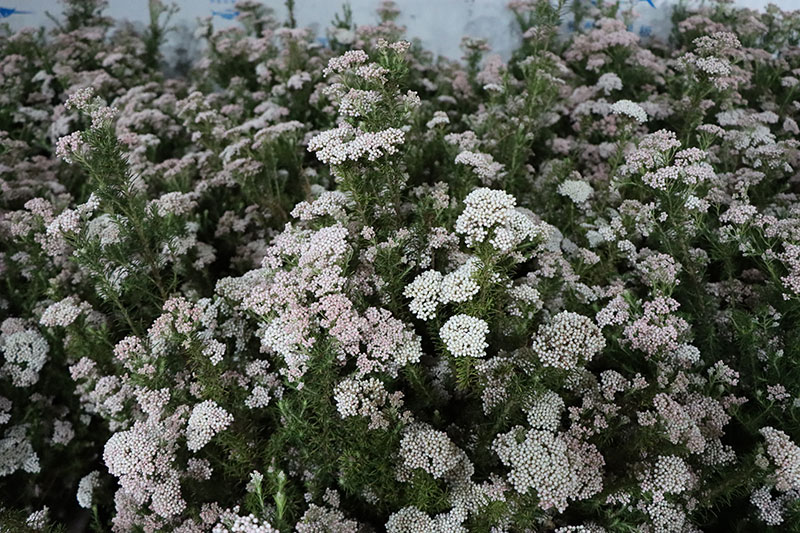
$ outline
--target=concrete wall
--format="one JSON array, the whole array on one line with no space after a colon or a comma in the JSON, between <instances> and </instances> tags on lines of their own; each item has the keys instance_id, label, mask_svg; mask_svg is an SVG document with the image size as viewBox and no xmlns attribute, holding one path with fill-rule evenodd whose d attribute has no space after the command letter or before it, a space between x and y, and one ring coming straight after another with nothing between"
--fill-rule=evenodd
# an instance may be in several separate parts
<instances>
[{"instance_id":1,"label":"concrete wall","mask_svg":"<svg viewBox=\"0 0 800 533\"><path fill-rule=\"evenodd\" d=\"M430 51L450 57L460 57L459 44L463 35L488 39L494 51L506 57L517 39L511 14L506 8L507 0L398 0L397 4L402 11L399 22L407 27L409 36L419 38ZM55 0L0 0L0 22L7 22L14 28L51 24L44 12L59 13L61 4ZM212 16L216 26L223 27L236 23L229 19L235 15L234 0L178 0L181 10L175 21L187 30L180 33L186 38L198 17ZM675 0L631 0L639 17L631 29L643 36L665 36L669 29L669 13ZM336 13L341 13L342 0L296 0L296 16L299 25L314 27L319 35L324 36L324 31ZM116 18L144 22L147 18L147 0L110 0L109 14ZM357 24L368 24L378 20L374 12L380 0L349 0ZM784 9L800 9L800 0L737 0L738 5L759 9L772 2ZM284 0L261 0L282 16L285 12Z\"/></svg>"}]
</instances>

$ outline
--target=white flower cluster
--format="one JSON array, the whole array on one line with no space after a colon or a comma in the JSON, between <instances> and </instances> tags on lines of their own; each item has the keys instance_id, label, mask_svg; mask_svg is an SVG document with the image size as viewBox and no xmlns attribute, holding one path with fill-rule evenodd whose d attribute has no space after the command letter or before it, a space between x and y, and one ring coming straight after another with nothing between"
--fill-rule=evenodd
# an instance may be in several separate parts
<instances>
[{"instance_id":1,"label":"white flower cluster","mask_svg":"<svg viewBox=\"0 0 800 533\"><path fill-rule=\"evenodd\" d=\"M284 359L289 369L288 372L296 379L304 373L307 367L307 361L309 357L305 350L300 337L301 333L291 329L291 324L282 317L277 317L260 333L261 343L263 348L273 351Z\"/></svg>"},{"instance_id":2,"label":"white flower cluster","mask_svg":"<svg viewBox=\"0 0 800 533\"><path fill-rule=\"evenodd\" d=\"M456 155L455 163L470 166L484 185L489 185L504 175L503 171L504 165L495 161L490 154L465 150Z\"/></svg>"},{"instance_id":3,"label":"white flower cluster","mask_svg":"<svg viewBox=\"0 0 800 533\"><path fill-rule=\"evenodd\" d=\"M199 195L197 192L183 193L175 191L163 194L157 199L150 202L157 212L159 216L164 217L171 215L180 216L190 213L197 205L197 199Z\"/></svg>"},{"instance_id":4,"label":"white flower cluster","mask_svg":"<svg viewBox=\"0 0 800 533\"><path fill-rule=\"evenodd\" d=\"M532 344L532 348L544 366L573 370L577 368L580 363L588 361L605 347L605 340L600 329L590 318L572 312L564 311L555 316L548 324L540 326Z\"/></svg>"},{"instance_id":5,"label":"white flower cluster","mask_svg":"<svg viewBox=\"0 0 800 533\"><path fill-rule=\"evenodd\" d=\"M368 64L359 66L355 69L355 73L358 77L368 81L373 81L381 83L386 83L387 79L386 76L389 70L375 63L368 63Z\"/></svg>"},{"instance_id":6,"label":"white flower cluster","mask_svg":"<svg viewBox=\"0 0 800 533\"><path fill-rule=\"evenodd\" d=\"M576 500L588 498L602 490L602 477L601 468L604 463L602 457L593 445L579 443L573 438L546 431L531 429L524 436L524 440L519 441L518 436L523 427L518 426L507 433L498 435L492 445L503 464L510 468L508 478L516 491L526 495L531 489L535 490L541 508L545 510L554 507L562 512L566 509L569 500Z\"/></svg>"},{"instance_id":7,"label":"white flower cluster","mask_svg":"<svg viewBox=\"0 0 800 533\"><path fill-rule=\"evenodd\" d=\"M186 473L188 478L196 480L209 480L213 473L213 468L209 460L192 457L187 460Z\"/></svg>"},{"instance_id":8,"label":"white flower cluster","mask_svg":"<svg viewBox=\"0 0 800 533\"><path fill-rule=\"evenodd\" d=\"M368 429L387 428L389 423L382 411L388 400L396 406L401 406L401 393L390 396L385 389L383 382L376 378L372 377L367 379L346 378L335 387L333 396L336 403L337 410L342 418L357 416L367 417L370 421Z\"/></svg>"},{"instance_id":9,"label":"white flower cluster","mask_svg":"<svg viewBox=\"0 0 800 533\"><path fill-rule=\"evenodd\" d=\"M451 317L439 330L440 337L449 352L456 357L467 357L480 358L486 355L485 351L488 346L486 338L490 330L487 322L481 319L464 314L459 314Z\"/></svg>"},{"instance_id":10,"label":"white flower cluster","mask_svg":"<svg viewBox=\"0 0 800 533\"><path fill-rule=\"evenodd\" d=\"M1 348L5 358L5 362L2 367L2 373L10 376L13 385L17 387L27 387L39 382L39 373L47 360L49 347L44 337L34 329L25 329L10 334L4 337Z\"/></svg>"},{"instance_id":11,"label":"white flower cluster","mask_svg":"<svg viewBox=\"0 0 800 533\"><path fill-rule=\"evenodd\" d=\"M442 111L436 111L431 119L426 123L426 128L431 129L438 125L449 124L450 122L449 118L446 112Z\"/></svg>"},{"instance_id":12,"label":"white flower cluster","mask_svg":"<svg viewBox=\"0 0 800 533\"><path fill-rule=\"evenodd\" d=\"M690 452L697 453L703 452L707 444L706 440L697 421L693 419L693 414L687 407L680 404L669 395L665 393L659 393L653 398L653 402L668 439L674 444L683 443ZM727 422L724 410L717 425L721 427Z\"/></svg>"},{"instance_id":13,"label":"white flower cluster","mask_svg":"<svg viewBox=\"0 0 800 533\"><path fill-rule=\"evenodd\" d=\"M216 434L225 429L233 422L233 416L213 401L211 400L206 400L194 406L188 421L186 432L187 442L187 448L191 451L196 452L206 445Z\"/></svg>"},{"instance_id":14,"label":"white flower cluster","mask_svg":"<svg viewBox=\"0 0 800 533\"><path fill-rule=\"evenodd\" d=\"M417 92L416 91L408 90L405 95L401 95L399 100L404 106L406 111L410 112L417 109L422 105L422 101Z\"/></svg>"},{"instance_id":15,"label":"white flower cluster","mask_svg":"<svg viewBox=\"0 0 800 533\"><path fill-rule=\"evenodd\" d=\"M71 422L59 420L55 420L53 424L53 432L52 443L57 444L66 445L76 436Z\"/></svg>"},{"instance_id":16,"label":"white flower cluster","mask_svg":"<svg viewBox=\"0 0 800 533\"><path fill-rule=\"evenodd\" d=\"M646 122L648 118L647 114L643 108L638 104L627 99L623 99L612 104L610 108L613 114L627 116L634 119L640 124Z\"/></svg>"},{"instance_id":17,"label":"white flower cluster","mask_svg":"<svg viewBox=\"0 0 800 533\"><path fill-rule=\"evenodd\" d=\"M400 455L405 469L421 469L438 479L446 478L449 480L469 478L472 472L472 467L466 455L449 437L446 433L434 429L425 425L418 425L409 429L404 435L400 443Z\"/></svg>"},{"instance_id":18,"label":"white flower cluster","mask_svg":"<svg viewBox=\"0 0 800 533\"><path fill-rule=\"evenodd\" d=\"M511 300L506 310L512 316L532 318L534 313L541 309L543 304L540 292L535 288L527 284L516 285L509 289L508 294Z\"/></svg>"},{"instance_id":19,"label":"white flower cluster","mask_svg":"<svg viewBox=\"0 0 800 533\"><path fill-rule=\"evenodd\" d=\"M499 252L507 252L527 239L531 239L542 234L542 228L538 225L526 214L520 210L515 209L516 201L514 197L503 191L484 188L479 188L471 192L464 200L465 208L456 221L455 232L464 236L467 246L473 247L485 241L492 231L493 236L489 243Z\"/></svg>"},{"instance_id":20,"label":"white flower cluster","mask_svg":"<svg viewBox=\"0 0 800 533\"><path fill-rule=\"evenodd\" d=\"M772 498L772 489L768 486L763 486L758 488L751 493L750 501L758 510L760 519L770 526L778 526L784 522L784 514L788 504L800 498L800 493L796 491L791 491L781 494L776 498Z\"/></svg>"},{"instance_id":21,"label":"white flower cluster","mask_svg":"<svg viewBox=\"0 0 800 533\"><path fill-rule=\"evenodd\" d=\"M206 342L202 352L204 356L208 357L211 363L215 366L223 361L226 350L226 346L218 340L211 339Z\"/></svg>"},{"instance_id":22,"label":"white flower cluster","mask_svg":"<svg viewBox=\"0 0 800 533\"><path fill-rule=\"evenodd\" d=\"M657 499L662 499L664 494L669 494L673 495L680 494L691 488L694 482L694 477L689 467L683 459L677 456L671 455L667 456L659 456L652 471L646 476L641 485L643 491L648 491L654 494Z\"/></svg>"},{"instance_id":23,"label":"white flower cluster","mask_svg":"<svg viewBox=\"0 0 800 533\"><path fill-rule=\"evenodd\" d=\"M682 506L676 503L664 500L660 500L652 503L643 505L644 509L652 522L654 533L665 533L682 532L687 530L687 517L686 512Z\"/></svg>"},{"instance_id":24,"label":"white flower cluster","mask_svg":"<svg viewBox=\"0 0 800 533\"><path fill-rule=\"evenodd\" d=\"M341 533L357 533L360 529L357 521L346 519L344 513L338 510L320 506L312 503L295 526L295 533L326 533L330 532Z\"/></svg>"},{"instance_id":25,"label":"white flower cluster","mask_svg":"<svg viewBox=\"0 0 800 533\"><path fill-rule=\"evenodd\" d=\"M439 300L441 304L445 304L453 302L458 303L462 303L470 300L480 291L480 286L474 278L476 274L480 271L482 264L478 258L471 257L462 265L454 271L444 276L442 280L439 295Z\"/></svg>"},{"instance_id":26,"label":"white flower cluster","mask_svg":"<svg viewBox=\"0 0 800 533\"><path fill-rule=\"evenodd\" d=\"M115 218L105 213L90 220L87 226L87 238L99 240L101 247L105 248L107 246L115 244L120 242L120 227L121 215Z\"/></svg>"},{"instance_id":27,"label":"white flower cluster","mask_svg":"<svg viewBox=\"0 0 800 533\"><path fill-rule=\"evenodd\" d=\"M83 477L79 482L76 496L79 506L86 509L90 509L92 504L93 492L99 483L99 471L95 470Z\"/></svg>"},{"instance_id":28,"label":"white flower cluster","mask_svg":"<svg viewBox=\"0 0 800 533\"><path fill-rule=\"evenodd\" d=\"M736 84L736 80L733 76L733 65L729 58L736 55L742 46L738 39L732 32L716 32L710 35L704 35L694 39L693 43L696 47L695 52L688 52L679 57L676 65L681 69L692 68L701 73L719 90L726 89Z\"/></svg>"},{"instance_id":29,"label":"white flower cluster","mask_svg":"<svg viewBox=\"0 0 800 533\"><path fill-rule=\"evenodd\" d=\"M516 206L516 199L504 191L485 188L478 188L470 193L464 200L465 208L463 212L457 219L455 229L457 233L464 235L468 247L483 242L492 228L505 226L510 220L511 214Z\"/></svg>"},{"instance_id":30,"label":"white flower cluster","mask_svg":"<svg viewBox=\"0 0 800 533\"><path fill-rule=\"evenodd\" d=\"M290 76L286 83L286 85L289 89L298 90L302 89L303 85L311 81L311 76L308 72L300 71Z\"/></svg>"},{"instance_id":31,"label":"white flower cluster","mask_svg":"<svg viewBox=\"0 0 800 533\"><path fill-rule=\"evenodd\" d=\"M407 52L411 45L410 41L402 40L394 41L390 42L383 38L378 38L376 42L378 50L391 50L400 55L404 54Z\"/></svg>"},{"instance_id":32,"label":"white flower cluster","mask_svg":"<svg viewBox=\"0 0 800 533\"><path fill-rule=\"evenodd\" d=\"M84 87L76 90L66 99L65 106L67 109L80 111L84 112L88 112L94 100L95 95L93 87Z\"/></svg>"},{"instance_id":33,"label":"white flower cluster","mask_svg":"<svg viewBox=\"0 0 800 533\"><path fill-rule=\"evenodd\" d=\"M7 398L0 396L0 426L6 424L11 418L10 412L13 405L13 402Z\"/></svg>"},{"instance_id":34,"label":"white flower cluster","mask_svg":"<svg viewBox=\"0 0 800 533\"><path fill-rule=\"evenodd\" d=\"M450 133L444 136L444 140L449 144L456 146L462 150L471 150L477 147L479 143L477 136L474 131L469 130L459 133Z\"/></svg>"},{"instance_id":35,"label":"white flower cluster","mask_svg":"<svg viewBox=\"0 0 800 533\"><path fill-rule=\"evenodd\" d=\"M587 525L571 526L567 526L561 527L555 530L554 533L606 533L606 529L598 525L594 524L585 524Z\"/></svg>"},{"instance_id":36,"label":"white flower cluster","mask_svg":"<svg viewBox=\"0 0 800 533\"><path fill-rule=\"evenodd\" d=\"M404 288L404 296L410 299L409 308L412 313L418 318L422 320L430 320L435 316L441 290L441 284L444 276L436 270L428 270L420 274L408 285Z\"/></svg>"},{"instance_id":37,"label":"white flower cluster","mask_svg":"<svg viewBox=\"0 0 800 533\"><path fill-rule=\"evenodd\" d=\"M431 320L435 315L438 304L461 303L471 300L480 290L480 286L474 278L483 265L478 258L470 257L465 263L451 273L444 275L434 270L430 270L420 273L404 290L404 296L411 299L409 306L411 312L421 320Z\"/></svg>"},{"instance_id":38,"label":"white flower cluster","mask_svg":"<svg viewBox=\"0 0 800 533\"><path fill-rule=\"evenodd\" d=\"M28 425L18 425L7 429L2 439L0 439L0 477L7 476L19 470L31 473L40 473L40 468L39 458L34 449L27 435Z\"/></svg>"},{"instance_id":39,"label":"white flower cluster","mask_svg":"<svg viewBox=\"0 0 800 533\"><path fill-rule=\"evenodd\" d=\"M356 66L361 65L370 59L364 50L349 50L342 55L330 59L327 67L323 70L323 74L327 76L332 73L338 73L343 72Z\"/></svg>"},{"instance_id":40,"label":"white flower cluster","mask_svg":"<svg viewBox=\"0 0 800 533\"><path fill-rule=\"evenodd\" d=\"M610 72L602 75L600 77L595 85L596 88L603 91L608 96L613 90L621 90L623 87L623 83L619 76L616 73Z\"/></svg>"},{"instance_id":41,"label":"white flower cluster","mask_svg":"<svg viewBox=\"0 0 800 533\"><path fill-rule=\"evenodd\" d=\"M324 191L312 202L303 201L298 203L291 212L291 216L305 221L312 220L317 217L330 216L338 221L346 219L346 212L345 208L351 203L350 195L339 191Z\"/></svg>"},{"instance_id":42,"label":"white flower cluster","mask_svg":"<svg viewBox=\"0 0 800 533\"><path fill-rule=\"evenodd\" d=\"M40 324L46 326L51 327L55 326L66 327L73 323L80 314L91 308L87 302L79 302L75 297L68 297L51 305L45 310L40 319Z\"/></svg>"},{"instance_id":43,"label":"white flower cluster","mask_svg":"<svg viewBox=\"0 0 800 533\"><path fill-rule=\"evenodd\" d=\"M41 531L45 529L49 516L49 506L44 506L43 508L37 511L32 512L26 519L26 525L30 528L35 531Z\"/></svg>"},{"instance_id":44,"label":"white flower cluster","mask_svg":"<svg viewBox=\"0 0 800 533\"><path fill-rule=\"evenodd\" d=\"M459 508L431 517L424 512L413 506L403 508L391 515L385 527L387 533L468 533L468 531L462 524L466 518Z\"/></svg>"},{"instance_id":45,"label":"white flower cluster","mask_svg":"<svg viewBox=\"0 0 800 533\"><path fill-rule=\"evenodd\" d=\"M356 118L369 114L373 109L375 104L381 100L381 95L378 91L370 90L350 89L347 93L342 96L339 102L339 114L345 116Z\"/></svg>"},{"instance_id":46,"label":"white flower cluster","mask_svg":"<svg viewBox=\"0 0 800 533\"><path fill-rule=\"evenodd\" d=\"M364 132L345 123L336 128L320 133L311 139L308 144L308 150L316 153L318 160L326 164L339 165L347 161L357 161L363 157L370 161L374 161L380 157L397 153L397 146L403 144L405 137L403 130L396 128L389 128L375 132Z\"/></svg>"},{"instance_id":47,"label":"white flower cluster","mask_svg":"<svg viewBox=\"0 0 800 533\"><path fill-rule=\"evenodd\" d=\"M422 511L415 507L409 506L401 509L391 515L386 524L385 528L388 533L441 533L435 520Z\"/></svg>"},{"instance_id":48,"label":"white flower cluster","mask_svg":"<svg viewBox=\"0 0 800 533\"><path fill-rule=\"evenodd\" d=\"M576 204L582 204L588 200L593 194L593 189L590 184L582 180L566 180L559 185L557 191L560 195L568 197Z\"/></svg>"},{"instance_id":49,"label":"white flower cluster","mask_svg":"<svg viewBox=\"0 0 800 533\"><path fill-rule=\"evenodd\" d=\"M547 390L547 391L534 397L525 410L529 424L532 428L553 431L557 429L560 424L561 415L565 407L564 401L555 391Z\"/></svg>"},{"instance_id":50,"label":"white flower cluster","mask_svg":"<svg viewBox=\"0 0 800 533\"><path fill-rule=\"evenodd\" d=\"M728 76L731 72L731 65L727 60L716 57L706 57L702 58L696 58L694 61L695 66L701 71L712 77L721 77Z\"/></svg>"},{"instance_id":51,"label":"white flower cluster","mask_svg":"<svg viewBox=\"0 0 800 533\"><path fill-rule=\"evenodd\" d=\"M149 509L159 517L170 518L184 511L187 505L181 494L180 472L174 468L175 453L185 414L182 410L163 420L159 420L159 413L169 400L168 388L154 393L141 394L138 399L139 405L148 415L147 420L136 420L128 430L117 431L109 438L104 447L103 458L110 474L118 478L119 487L117 495L139 502L143 505L149 503Z\"/></svg>"},{"instance_id":52,"label":"white flower cluster","mask_svg":"<svg viewBox=\"0 0 800 533\"><path fill-rule=\"evenodd\" d=\"M790 438L787 434L772 427L766 426L759 431L766 440L767 453L772 460L776 467L775 478L775 488L781 492L786 492L791 490L800 491L800 448Z\"/></svg>"},{"instance_id":53,"label":"white flower cluster","mask_svg":"<svg viewBox=\"0 0 800 533\"><path fill-rule=\"evenodd\" d=\"M589 523L584 525L572 526L566 526L558 528L553 533L607 533L606 529L596 524Z\"/></svg>"},{"instance_id":54,"label":"white flower cluster","mask_svg":"<svg viewBox=\"0 0 800 533\"><path fill-rule=\"evenodd\" d=\"M273 527L268 523L262 522L254 515L240 516L237 514L239 510L238 505L232 510L228 510L222 513L217 523L210 532L215 533L280 533L279 530Z\"/></svg>"}]
</instances>

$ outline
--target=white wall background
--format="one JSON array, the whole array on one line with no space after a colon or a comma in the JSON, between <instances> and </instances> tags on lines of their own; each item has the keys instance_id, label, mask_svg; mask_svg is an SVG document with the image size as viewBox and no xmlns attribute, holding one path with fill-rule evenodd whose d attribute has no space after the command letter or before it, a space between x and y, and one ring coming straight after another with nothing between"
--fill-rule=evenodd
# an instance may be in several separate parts
<instances>
[{"instance_id":1,"label":"white wall background","mask_svg":"<svg viewBox=\"0 0 800 533\"><path fill-rule=\"evenodd\" d=\"M517 38L511 13L506 8L507 0L396 0L402 12L398 22L407 27L409 37L420 39L427 49L454 59L460 56L459 45L462 36L480 37L488 39L494 51L506 57L513 48ZM44 12L60 13L60 3L56 0L0 0L0 22L8 23L14 28L52 24ZM174 22L185 28L193 28L198 17L213 17L215 26L223 27L236 23L229 20L234 13L235 0L176 0L181 9ZM639 16L631 30L643 36L665 36L669 30L670 10L676 0L629 0L635 4L635 11ZM345 0L296 0L296 16L298 25L315 28L318 35L323 36L335 14L341 13L341 7ZM112 17L145 23L148 17L147 0L110 0L109 13ZM377 21L375 10L381 0L347 0L351 6L356 24L369 24ZM759 10L771 2L784 9L800 9L800 0L737 0L737 4ZM286 12L283 0L260 0L271 7L282 17ZM191 35L191 31L183 31L182 36Z\"/></svg>"}]
</instances>

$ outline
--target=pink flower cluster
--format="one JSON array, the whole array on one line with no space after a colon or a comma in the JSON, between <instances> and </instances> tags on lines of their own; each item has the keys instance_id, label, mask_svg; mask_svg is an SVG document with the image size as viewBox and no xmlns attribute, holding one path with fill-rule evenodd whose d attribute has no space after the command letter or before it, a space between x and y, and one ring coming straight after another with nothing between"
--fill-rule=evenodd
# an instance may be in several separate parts
<instances>
[{"instance_id":1,"label":"pink flower cluster","mask_svg":"<svg viewBox=\"0 0 800 533\"><path fill-rule=\"evenodd\" d=\"M506 56L493 52L487 38L464 38L461 61L441 57L406 39L398 6L382 1L374 25L346 6L323 33L297 27L296 1L275 12L264 1L240 0L219 13L236 17L222 28L209 18L197 24L197 50L165 54L175 7L150 1L147 28L114 24L103 0L64 0L57 24L42 32L0 30L0 531L90 529L114 532L249 533L545 531L560 533L766 531L794 528L800 500L800 327L800 46L800 11L742 9L720 0L675 9L669 42L628 26L640 9L618 2L574 0L568 22L556 1L516 0L510 4L518 48Z\"/></svg>"}]
</instances>

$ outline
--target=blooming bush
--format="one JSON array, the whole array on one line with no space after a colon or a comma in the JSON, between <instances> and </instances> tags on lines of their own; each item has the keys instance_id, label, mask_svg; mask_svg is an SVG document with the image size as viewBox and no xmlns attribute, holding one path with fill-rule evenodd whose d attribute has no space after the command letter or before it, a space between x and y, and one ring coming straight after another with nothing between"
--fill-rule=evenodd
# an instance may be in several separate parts
<instances>
[{"instance_id":1,"label":"blooming bush","mask_svg":"<svg viewBox=\"0 0 800 533\"><path fill-rule=\"evenodd\" d=\"M102 0L65 0L63 17L53 31L0 31L0 353L0 531L400 533L800 531L800 81L800 12L740 10L720 0L696 9L676 7L669 46L628 31L632 12L616 1L572 2L576 34L559 31L565 8L545 0L513 1L521 42L508 61L490 53L485 41L465 37L461 61L438 58L404 39L394 3L381 3L376 26L354 26L349 8L332 23L325 47L309 31L282 20L257 1L238 2L239 26L219 31L201 22L202 56L168 65L160 51L174 9L152 0L147 28L113 25Z\"/></svg>"}]
</instances>

